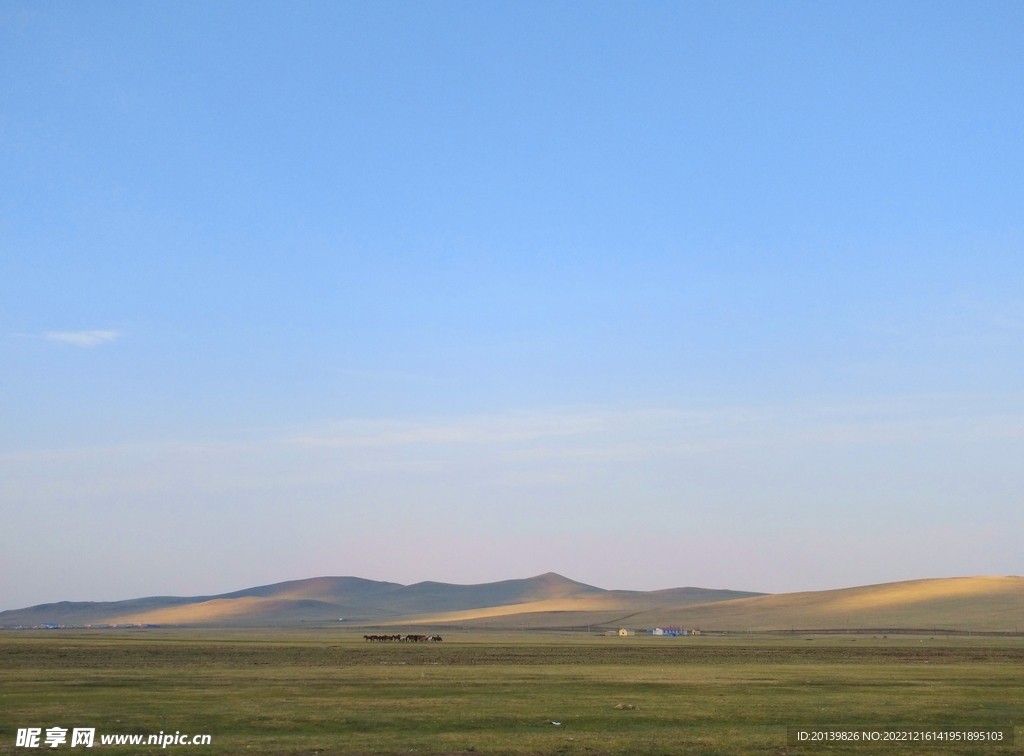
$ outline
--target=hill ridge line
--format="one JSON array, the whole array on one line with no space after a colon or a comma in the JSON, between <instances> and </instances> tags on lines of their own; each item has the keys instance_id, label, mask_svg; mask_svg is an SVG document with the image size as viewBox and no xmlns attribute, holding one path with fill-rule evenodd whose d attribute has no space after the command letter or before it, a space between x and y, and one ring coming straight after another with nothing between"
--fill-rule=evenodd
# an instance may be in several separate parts
<instances>
[{"instance_id":1,"label":"hill ridge line","mask_svg":"<svg viewBox=\"0 0 1024 756\"><path fill-rule=\"evenodd\" d=\"M155 596L111 602L56 602L0 612L0 627L147 625L220 626L374 626L401 623L441 626L454 623L477 628L564 627L568 618L573 625L603 628L630 621L637 629L669 625L744 632L789 631L797 627L837 630L857 628L929 628L937 631L1016 632L1024 627L1024 578L1017 576L976 576L916 579L827 590L772 594L691 587L638 591L598 588L549 571L533 577L467 585L427 581L407 585L352 576L325 576L280 582L211 596Z\"/></svg>"}]
</instances>

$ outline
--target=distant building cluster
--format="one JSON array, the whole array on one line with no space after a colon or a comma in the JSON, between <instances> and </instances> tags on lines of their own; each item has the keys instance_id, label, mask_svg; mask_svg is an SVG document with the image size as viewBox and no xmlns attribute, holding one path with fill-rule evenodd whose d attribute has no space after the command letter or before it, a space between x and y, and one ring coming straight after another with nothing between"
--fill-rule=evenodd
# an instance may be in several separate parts
<instances>
[{"instance_id":1,"label":"distant building cluster","mask_svg":"<svg viewBox=\"0 0 1024 756\"><path fill-rule=\"evenodd\" d=\"M657 627L649 631L652 635L674 637L692 635L700 635L700 629L694 629L688 630L680 627L672 626L667 626L665 627Z\"/></svg>"},{"instance_id":2,"label":"distant building cluster","mask_svg":"<svg viewBox=\"0 0 1024 756\"><path fill-rule=\"evenodd\" d=\"M687 636L697 636L701 635L701 630L696 628L690 629L686 629L674 626L666 626L647 629L643 629L621 628L617 630L609 630L604 634L611 636L629 636L638 634L648 634L656 636L672 637Z\"/></svg>"}]
</instances>

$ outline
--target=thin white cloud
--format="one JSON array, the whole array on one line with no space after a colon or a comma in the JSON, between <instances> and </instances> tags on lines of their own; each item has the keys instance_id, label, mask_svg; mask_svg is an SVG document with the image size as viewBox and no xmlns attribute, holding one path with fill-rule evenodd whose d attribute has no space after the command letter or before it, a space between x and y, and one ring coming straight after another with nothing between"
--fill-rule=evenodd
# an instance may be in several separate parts
<instances>
[{"instance_id":1,"label":"thin white cloud","mask_svg":"<svg viewBox=\"0 0 1024 756\"><path fill-rule=\"evenodd\" d=\"M611 430L617 421L638 415L634 413L591 412L593 413L517 414L430 420L426 419L408 422L370 422L340 423L323 433L287 437L284 442L297 446L334 448L360 448L432 445L501 444L585 435Z\"/></svg>"},{"instance_id":2,"label":"thin white cloud","mask_svg":"<svg viewBox=\"0 0 1024 756\"><path fill-rule=\"evenodd\" d=\"M48 331L43 335L47 340L61 342L81 347L91 347L114 341L121 336L119 332L111 330L85 330L83 331Z\"/></svg>"}]
</instances>

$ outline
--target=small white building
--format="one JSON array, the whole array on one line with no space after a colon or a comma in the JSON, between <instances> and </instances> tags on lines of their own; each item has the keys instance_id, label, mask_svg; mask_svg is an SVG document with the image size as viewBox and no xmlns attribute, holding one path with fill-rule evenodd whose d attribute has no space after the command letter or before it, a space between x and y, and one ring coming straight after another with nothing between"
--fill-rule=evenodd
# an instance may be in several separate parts
<instances>
[{"instance_id":1,"label":"small white building","mask_svg":"<svg viewBox=\"0 0 1024 756\"><path fill-rule=\"evenodd\" d=\"M676 637L680 635L685 635L687 631L675 626L667 626L665 627L660 627L656 628L651 632L655 635L660 636Z\"/></svg>"}]
</instances>

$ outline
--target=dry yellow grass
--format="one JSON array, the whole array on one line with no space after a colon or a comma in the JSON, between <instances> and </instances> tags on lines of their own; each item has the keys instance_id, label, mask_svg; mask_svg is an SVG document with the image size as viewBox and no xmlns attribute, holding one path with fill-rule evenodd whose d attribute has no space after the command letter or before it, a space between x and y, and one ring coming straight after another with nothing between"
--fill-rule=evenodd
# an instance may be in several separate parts
<instances>
[{"instance_id":1,"label":"dry yellow grass","mask_svg":"<svg viewBox=\"0 0 1024 756\"><path fill-rule=\"evenodd\" d=\"M490 628L623 625L640 628L674 625L712 630L759 631L802 629L854 629L875 628L1012 632L1024 628L1024 577L970 577L920 580L825 591L768 595L686 606L638 607L626 601L589 602L584 599L542 602L477 611L421 618L422 623L457 623Z\"/></svg>"},{"instance_id":2,"label":"dry yellow grass","mask_svg":"<svg viewBox=\"0 0 1024 756\"><path fill-rule=\"evenodd\" d=\"M896 606L904 607L947 599L979 598L984 596L1008 598L1024 595L1024 578L1000 576L977 576L961 578L919 580L860 587L836 591L832 602L835 610L855 611L886 608Z\"/></svg>"},{"instance_id":3,"label":"dry yellow grass","mask_svg":"<svg viewBox=\"0 0 1024 756\"><path fill-rule=\"evenodd\" d=\"M899 628L992 631L1014 631L1024 627L1024 577L972 577L919 580L828 591L770 595L681 608L677 610L640 613L632 620L639 626L655 621L718 629L759 630L871 628Z\"/></svg>"},{"instance_id":4,"label":"dry yellow grass","mask_svg":"<svg viewBox=\"0 0 1024 756\"><path fill-rule=\"evenodd\" d=\"M758 596L737 601L723 601L720 605L702 604L675 616L698 626L743 630L773 630L821 628L900 628L990 631L1015 631L1024 625L1024 578L1000 577L919 580L829 591Z\"/></svg>"},{"instance_id":5,"label":"dry yellow grass","mask_svg":"<svg viewBox=\"0 0 1024 756\"><path fill-rule=\"evenodd\" d=\"M572 627L590 626L648 628L666 624L714 630L759 631L802 629L855 629L874 628L1013 632L1024 628L1024 577L974 577L919 580L834 590L758 596L696 604L684 604L674 591L643 593L615 591L548 596L542 599L429 614L413 614L392 606L391 619L373 619L374 624L393 622L403 625L465 625L483 628ZM277 617L294 614L296 602L314 603L325 593L318 581L308 581L269 596L240 596L126 613L108 620L116 624L194 625L223 623L244 625L258 620L271 625Z\"/></svg>"},{"instance_id":6,"label":"dry yellow grass","mask_svg":"<svg viewBox=\"0 0 1024 756\"><path fill-rule=\"evenodd\" d=\"M202 624L224 622L260 611L275 603L275 599L256 597L241 597L230 599L217 599L186 605L162 608L114 617L109 620L110 624Z\"/></svg>"},{"instance_id":7,"label":"dry yellow grass","mask_svg":"<svg viewBox=\"0 0 1024 756\"><path fill-rule=\"evenodd\" d=\"M471 621L534 614L600 612L621 612L636 608L626 599L612 595L595 595L552 599L525 603L427 615L403 620L399 624L422 624L426 625L467 622Z\"/></svg>"}]
</instances>

